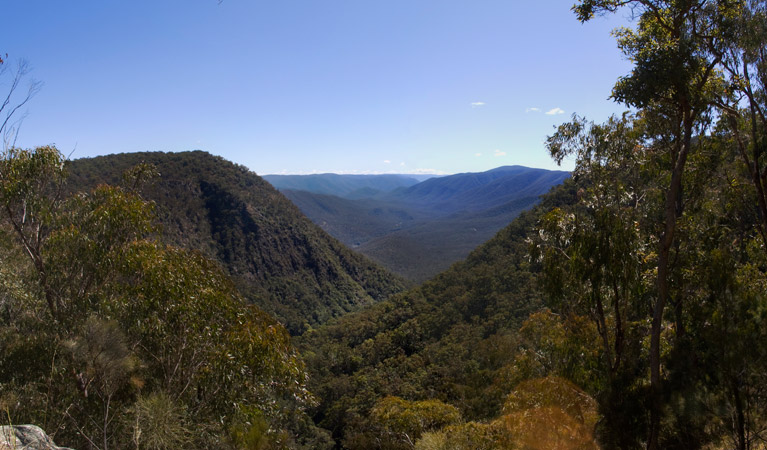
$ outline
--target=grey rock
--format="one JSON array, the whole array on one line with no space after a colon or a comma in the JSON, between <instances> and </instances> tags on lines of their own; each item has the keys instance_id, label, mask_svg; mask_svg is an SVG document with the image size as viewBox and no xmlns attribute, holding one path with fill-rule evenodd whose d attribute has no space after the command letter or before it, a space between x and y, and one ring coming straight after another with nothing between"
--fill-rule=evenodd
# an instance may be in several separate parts
<instances>
[{"instance_id":1,"label":"grey rock","mask_svg":"<svg viewBox=\"0 0 767 450\"><path fill-rule=\"evenodd\" d=\"M0 426L0 450L73 450L68 448L56 446L52 439L39 427L34 425L7 426Z\"/></svg>"}]
</instances>

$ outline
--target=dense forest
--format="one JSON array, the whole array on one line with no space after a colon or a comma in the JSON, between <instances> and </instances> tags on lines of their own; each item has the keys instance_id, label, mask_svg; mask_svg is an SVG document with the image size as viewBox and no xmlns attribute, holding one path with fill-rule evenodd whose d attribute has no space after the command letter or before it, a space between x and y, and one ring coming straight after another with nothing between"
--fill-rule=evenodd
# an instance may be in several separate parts
<instances>
[{"instance_id":1,"label":"dense forest","mask_svg":"<svg viewBox=\"0 0 767 450\"><path fill-rule=\"evenodd\" d=\"M570 449L758 449L767 447L767 84L767 3L763 0L580 0L572 9L582 23L604 14L632 13L636 23L613 33L633 70L617 81L611 96L629 110L600 124L575 115L546 140L555 161L575 160L572 176L459 263L425 283L401 293L401 281L331 240L316 252L324 259L295 257L315 244L282 228L299 227L319 240L328 238L255 175L205 154L117 156L70 164L54 147L4 150L0 166L0 409L9 424L35 423L59 443L81 449L135 448ZM279 291L268 285L292 274L311 282L291 291L311 299L306 309L283 310ZM266 246L284 254L274 275L259 277L271 262L254 256ZM195 195L188 195L162 181L162 161L173 162L164 170ZM258 214L278 224L270 231L285 240L271 243ZM198 172L221 173L220 178L198 178ZM283 252L280 242L296 244Z\"/></svg>"}]
</instances>

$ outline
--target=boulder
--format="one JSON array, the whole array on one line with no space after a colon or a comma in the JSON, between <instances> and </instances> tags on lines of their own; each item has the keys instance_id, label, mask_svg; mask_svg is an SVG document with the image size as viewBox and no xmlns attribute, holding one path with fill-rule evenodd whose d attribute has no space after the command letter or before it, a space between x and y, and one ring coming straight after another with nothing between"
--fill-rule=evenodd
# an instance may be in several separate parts
<instances>
[{"instance_id":1,"label":"boulder","mask_svg":"<svg viewBox=\"0 0 767 450\"><path fill-rule=\"evenodd\" d=\"M7 426L0 426L0 450L73 450L63 447L56 446L52 439L39 427L34 425Z\"/></svg>"}]
</instances>

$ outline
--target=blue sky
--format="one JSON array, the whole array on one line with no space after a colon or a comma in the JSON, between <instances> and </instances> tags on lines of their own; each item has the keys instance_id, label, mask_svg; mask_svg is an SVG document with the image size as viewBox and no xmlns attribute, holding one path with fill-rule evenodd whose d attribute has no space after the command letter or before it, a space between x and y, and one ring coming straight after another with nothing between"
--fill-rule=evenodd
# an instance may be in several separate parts
<instances>
[{"instance_id":1,"label":"blue sky","mask_svg":"<svg viewBox=\"0 0 767 450\"><path fill-rule=\"evenodd\" d=\"M504 164L556 168L543 147L544 138L575 112L598 122L624 109L607 99L616 79L631 69L619 52L609 30L626 23L622 16L600 18L581 25L570 11L573 0L223 0L89 0L9 0L3 4L0 50L13 65L18 58L27 59L43 88L28 105L17 145L24 147L51 144L75 158L123 152L204 150L244 165L259 174L331 172L350 173L452 173L487 170Z\"/></svg>"}]
</instances>

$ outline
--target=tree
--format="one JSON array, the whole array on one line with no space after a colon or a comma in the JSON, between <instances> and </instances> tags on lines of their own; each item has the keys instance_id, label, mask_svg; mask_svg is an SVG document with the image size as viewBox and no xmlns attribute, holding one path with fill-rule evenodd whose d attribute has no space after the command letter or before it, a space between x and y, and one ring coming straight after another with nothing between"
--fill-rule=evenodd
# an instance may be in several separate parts
<instances>
[{"instance_id":1,"label":"tree","mask_svg":"<svg viewBox=\"0 0 767 450\"><path fill-rule=\"evenodd\" d=\"M365 446L370 447L371 443L375 448L388 449L403 449L414 448L416 442L424 432L434 431L447 426L460 423L461 419L460 412L454 406L446 404L438 400L408 401L398 397L388 396L379 400L370 412L370 430L367 435L357 436L357 442L353 442L353 447Z\"/></svg>"},{"instance_id":2,"label":"tree","mask_svg":"<svg viewBox=\"0 0 767 450\"><path fill-rule=\"evenodd\" d=\"M573 175L578 186L578 202L554 209L542 216L530 250L532 259L541 264L543 290L548 294L551 306L573 322L573 318L584 317L591 320L599 337L597 366L588 365L589 358L582 358L580 372L586 372L574 377L579 371L555 372L540 375L558 374L594 387L592 391L598 398L603 419L599 436L603 442L619 448L634 448L640 438L639 431L646 426L641 409L642 380L635 375L648 366L640 345L646 332L645 320L651 292L653 248L654 214L658 204L651 190L654 182L651 158L642 151L643 124L628 114L598 126L575 116L572 122L561 125L556 133L548 139L548 148L556 161L575 154L576 165ZM561 341L572 342L578 338L571 327Z\"/></svg>"},{"instance_id":3,"label":"tree","mask_svg":"<svg viewBox=\"0 0 767 450\"><path fill-rule=\"evenodd\" d=\"M671 252L676 240L677 222L684 212L683 177L688 157L693 151L693 136L702 134L708 124L707 116L722 85L715 71L720 58L709 51L709 42L721 39L721 19L732 6L731 2L702 0L583 0L572 8L581 22L591 20L596 14L613 13L628 5L639 18L636 31L624 28L615 31L620 49L634 64L631 74L619 79L613 90L613 98L631 107L638 108L640 114L646 121L650 147L664 156L669 180L663 194L662 226L657 232L657 257L656 296L653 309L650 343L650 421L647 442L647 449L657 449L662 410L661 337L665 309L670 297ZM682 298L675 298L674 302L678 338L684 336L684 327L680 320L684 308Z\"/></svg>"}]
</instances>

